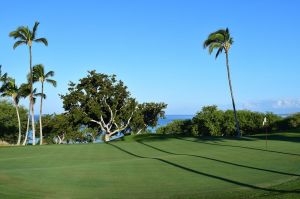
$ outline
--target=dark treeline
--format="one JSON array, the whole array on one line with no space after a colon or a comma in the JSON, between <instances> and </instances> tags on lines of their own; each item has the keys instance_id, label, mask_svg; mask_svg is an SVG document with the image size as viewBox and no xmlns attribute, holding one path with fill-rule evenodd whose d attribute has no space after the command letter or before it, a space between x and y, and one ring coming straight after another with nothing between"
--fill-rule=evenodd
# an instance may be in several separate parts
<instances>
[{"instance_id":1,"label":"dark treeline","mask_svg":"<svg viewBox=\"0 0 300 199\"><path fill-rule=\"evenodd\" d=\"M172 122L165 126L158 128L157 131L158 134L176 134L196 136L235 136L237 132L236 133L234 114L232 110L223 111L218 109L217 106L204 106L192 119L184 120L176 120ZM297 113L285 118L279 116L273 113L265 113L255 112L247 110L240 110L236 112L240 123L240 128L242 135L250 135L262 133L268 132L272 132L289 130L296 129L300 128L300 113ZM264 125L263 123L265 116L267 121Z\"/></svg>"}]
</instances>

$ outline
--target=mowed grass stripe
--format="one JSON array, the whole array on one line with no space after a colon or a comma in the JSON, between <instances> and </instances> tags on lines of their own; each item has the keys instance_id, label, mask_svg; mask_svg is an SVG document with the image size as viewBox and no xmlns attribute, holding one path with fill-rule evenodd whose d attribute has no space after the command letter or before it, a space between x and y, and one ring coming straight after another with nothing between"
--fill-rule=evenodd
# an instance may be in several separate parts
<instances>
[{"instance_id":1,"label":"mowed grass stripe","mask_svg":"<svg viewBox=\"0 0 300 199\"><path fill-rule=\"evenodd\" d=\"M299 156L266 152L242 148L227 147L214 145L209 145L199 142L191 142L173 138L165 138L160 139L135 139L138 141L121 141L108 144L62 145L27 147L12 147L0 148L0 180L0 198L51 198L85 198L89 197L98 198L242 198L264 194L274 194L293 197L299 195L300 180L295 180L291 186L283 187L274 185L297 179L300 173L300 161ZM294 153L300 151L299 142L271 140L270 145L278 150ZM239 144L247 147L251 141L251 147L260 148L263 141L256 138L250 141L244 141ZM238 144L236 140L226 139L213 139L208 142L232 145Z\"/></svg>"}]
</instances>

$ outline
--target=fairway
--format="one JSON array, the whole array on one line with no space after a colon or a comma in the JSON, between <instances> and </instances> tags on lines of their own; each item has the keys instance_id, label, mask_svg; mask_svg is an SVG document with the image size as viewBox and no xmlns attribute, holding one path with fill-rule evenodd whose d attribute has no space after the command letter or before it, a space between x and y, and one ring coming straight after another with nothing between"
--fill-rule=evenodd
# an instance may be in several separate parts
<instances>
[{"instance_id":1,"label":"fairway","mask_svg":"<svg viewBox=\"0 0 300 199\"><path fill-rule=\"evenodd\" d=\"M106 144L55 145L20 147L0 147L0 198L261 198L300 198L300 134L294 133L285 134L276 134L271 136L266 150L264 136L248 137L239 139L221 138L203 138L148 136L130 137L122 141L117 141Z\"/></svg>"}]
</instances>

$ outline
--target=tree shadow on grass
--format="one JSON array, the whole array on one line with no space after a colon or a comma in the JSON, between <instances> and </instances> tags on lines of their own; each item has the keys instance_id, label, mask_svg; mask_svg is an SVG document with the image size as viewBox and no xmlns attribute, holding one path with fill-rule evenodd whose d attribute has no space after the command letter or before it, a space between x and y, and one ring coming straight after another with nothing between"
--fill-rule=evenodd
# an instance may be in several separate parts
<instances>
[{"instance_id":1,"label":"tree shadow on grass","mask_svg":"<svg viewBox=\"0 0 300 199\"><path fill-rule=\"evenodd\" d=\"M291 136L291 137L280 134L268 134L267 137L268 140L284 141L292 142L296 142L300 143L300 137L295 137ZM259 140L265 139L265 134L262 134L258 135L253 135L250 137L257 139L261 139Z\"/></svg>"},{"instance_id":2,"label":"tree shadow on grass","mask_svg":"<svg viewBox=\"0 0 300 199\"><path fill-rule=\"evenodd\" d=\"M189 172L194 173L199 175L208 177L220 180L226 182L236 185L240 186L254 189L259 190L274 192L281 193L300 193L300 189L294 190L287 190L275 189L259 187L257 186L241 182L214 175L206 173L189 168L172 162L160 158L150 157L146 157L135 154L124 149L114 144L109 143L107 144L117 149L134 157L144 159L156 160L161 162Z\"/></svg>"},{"instance_id":3,"label":"tree shadow on grass","mask_svg":"<svg viewBox=\"0 0 300 199\"><path fill-rule=\"evenodd\" d=\"M185 139L181 137L177 137L176 139L177 139L189 142L199 143L203 144L212 145L228 147L238 148L254 150L267 152L280 154L296 156L300 156L300 154L285 152L270 150L257 148L251 147L242 146L226 144L218 143L209 143L199 139L195 140L191 140Z\"/></svg>"},{"instance_id":4,"label":"tree shadow on grass","mask_svg":"<svg viewBox=\"0 0 300 199\"><path fill-rule=\"evenodd\" d=\"M217 159L204 156L188 154L180 153L175 153L164 150L151 145L148 142L147 144L143 142L139 141L136 141L139 143L143 145L161 152L166 153L172 155L187 156L199 158L209 160L226 164L241 167L256 170L262 171L279 174L284 175L292 176L296 177L300 177L300 174L296 174L284 172L273 170L260 168L246 165L239 164L222 160Z\"/></svg>"}]
</instances>

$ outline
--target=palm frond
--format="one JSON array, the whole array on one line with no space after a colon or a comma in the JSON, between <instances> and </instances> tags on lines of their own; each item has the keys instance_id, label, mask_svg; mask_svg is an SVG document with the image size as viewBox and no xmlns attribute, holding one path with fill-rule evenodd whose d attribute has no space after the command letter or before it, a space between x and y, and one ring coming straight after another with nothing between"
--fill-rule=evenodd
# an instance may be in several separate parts
<instances>
[{"instance_id":1,"label":"palm frond","mask_svg":"<svg viewBox=\"0 0 300 199\"><path fill-rule=\"evenodd\" d=\"M34 40L36 35L36 33L39 23L40 22L36 21L33 28L32 33L32 40Z\"/></svg>"},{"instance_id":2,"label":"palm frond","mask_svg":"<svg viewBox=\"0 0 300 199\"><path fill-rule=\"evenodd\" d=\"M217 34L221 34L225 36L227 34L226 30L222 29L220 29L216 31L210 34L210 35Z\"/></svg>"},{"instance_id":3,"label":"palm frond","mask_svg":"<svg viewBox=\"0 0 300 199\"><path fill-rule=\"evenodd\" d=\"M209 54L211 54L215 48L216 49L222 48L222 44L218 42L214 42L210 44L209 47Z\"/></svg>"},{"instance_id":4,"label":"palm frond","mask_svg":"<svg viewBox=\"0 0 300 199\"><path fill-rule=\"evenodd\" d=\"M27 40L26 34L24 34L25 31L23 30L27 28L23 26L21 26L16 29L16 30L9 33L9 37L13 37L15 39L19 38L19 39L23 40Z\"/></svg>"},{"instance_id":5,"label":"palm frond","mask_svg":"<svg viewBox=\"0 0 300 199\"><path fill-rule=\"evenodd\" d=\"M29 96L31 92L30 85L30 84L23 83L23 85L22 83L19 89L20 96L24 97L24 98Z\"/></svg>"},{"instance_id":6,"label":"palm frond","mask_svg":"<svg viewBox=\"0 0 300 199\"><path fill-rule=\"evenodd\" d=\"M225 38L225 35L224 35L220 33L213 33L215 34L210 34L208 38L210 40L215 41L224 42Z\"/></svg>"},{"instance_id":7,"label":"palm frond","mask_svg":"<svg viewBox=\"0 0 300 199\"><path fill-rule=\"evenodd\" d=\"M13 46L13 49L15 49L19 46L23 44L27 45L25 44L28 43L24 40L18 40L20 41L16 41Z\"/></svg>"},{"instance_id":8,"label":"palm frond","mask_svg":"<svg viewBox=\"0 0 300 199\"><path fill-rule=\"evenodd\" d=\"M41 98L46 99L46 94L42 93L37 93L33 95L36 97L43 97Z\"/></svg>"},{"instance_id":9,"label":"palm frond","mask_svg":"<svg viewBox=\"0 0 300 199\"><path fill-rule=\"evenodd\" d=\"M48 46L48 42L46 38L40 38L32 40L38 43L42 43L46 46Z\"/></svg>"},{"instance_id":10,"label":"palm frond","mask_svg":"<svg viewBox=\"0 0 300 199\"><path fill-rule=\"evenodd\" d=\"M219 48L215 56L215 59L217 59L217 57L218 57L221 52L222 54L223 48Z\"/></svg>"},{"instance_id":11,"label":"palm frond","mask_svg":"<svg viewBox=\"0 0 300 199\"><path fill-rule=\"evenodd\" d=\"M28 27L23 27L19 29L19 34L24 36L26 41L27 41L28 43L29 39L30 41L32 36L30 31Z\"/></svg>"},{"instance_id":12,"label":"palm frond","mask_svg":"<svg viewBox=\"0 0 300 199\"><path fill-rule=\"evenodd\" d=\"M33 68L33 73L39 77L43 77L44 75L44 65L42 64L36 64L38 65L34 65Z\"/></svg>"},{"instance_id":13,"label":"palm frond","mask_svg":"<svg viewBox=\"0 0 300 199\"><path fill-rule=\"evenodd\" d=\"M53 77L55 73L53 72L55 71L50 71L45 75L45 79L49 77Z\"/></svg>"},{"instance_id":14,"label":"palm frond","mask_svg":"<svg viewBox=\"0 0 300 199\"><path fill-rule=\"evenodd\" d=\"M217 54L216 52L215 58L217 58L222 51L223 49L228 50L233 42L233 38L231 36L230 38L230 33L228 28L224 29L220 29L210 34L209 34L208 38L204 41L203 46L205 48L209 47L208 48L209 54L211 54L212 53L214 49L218 49ZM227 44L229 43L230 45Z\"/></svg>"},{"instance_id":15,"label":"palm frond","mask_svg":"<svg viewBox=\"0 0 300 199\"><path fill-rule=\"evenodd\" d=\"M55 88L57 86L57 82L54 80L50 79L46 79L46 82L52 84Z\"/></svg>"},{"instance_id":16,"label":"palm frond","mask_svg":"<svg viewBox=\"0 0 300 199\"><path fill-rule=\"evenodd\" d=\"M231 36L229 39L229 43L232 45L234 42L233 38Z\"/></svg>"}]
</instances>

